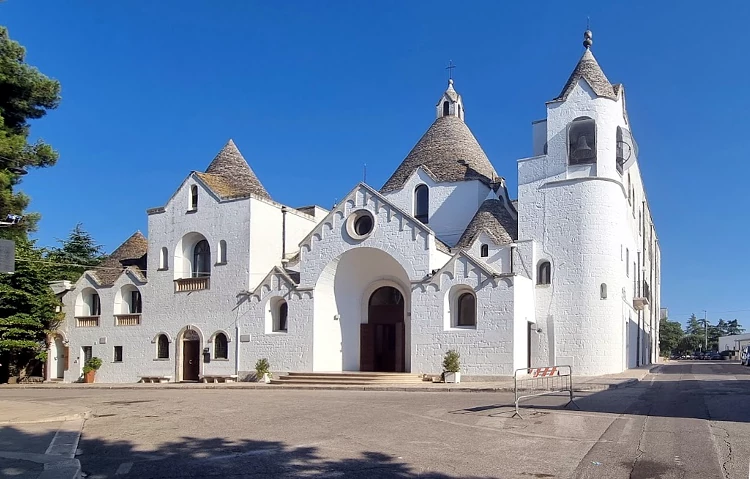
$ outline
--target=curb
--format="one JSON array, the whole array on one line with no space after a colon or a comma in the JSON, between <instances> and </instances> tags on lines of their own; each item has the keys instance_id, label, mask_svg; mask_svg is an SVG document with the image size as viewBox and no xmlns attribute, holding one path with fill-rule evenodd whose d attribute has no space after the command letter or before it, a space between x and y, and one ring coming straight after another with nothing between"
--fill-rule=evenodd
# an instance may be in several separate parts
<instances>
[{"instance_id":1,"label":"curb","mask_svg":"<svg viewBox=\"0 0 750 479\"><path fill-rule=\"evenodd\" d=\"M77 459L71 459L67 461L55 464L46 464L43 472L39 475L37 479L80 479L82 471L80 461Z\"/></svg>"},{"instance_id":2,"label":"curb","mask_svg":"<svg viewBox=\"0 0 750 479\"><path fill-rule=\"evenodd\" d=\"M34 420L22 420L18 421L12 420L0 420L0 425L25 424L33 424L55 422L62 422L71 420L82 419L87 420L90 416L90 411L84 411L86 412L69 415L45 418Z\"/></svg>"}]
</instances>

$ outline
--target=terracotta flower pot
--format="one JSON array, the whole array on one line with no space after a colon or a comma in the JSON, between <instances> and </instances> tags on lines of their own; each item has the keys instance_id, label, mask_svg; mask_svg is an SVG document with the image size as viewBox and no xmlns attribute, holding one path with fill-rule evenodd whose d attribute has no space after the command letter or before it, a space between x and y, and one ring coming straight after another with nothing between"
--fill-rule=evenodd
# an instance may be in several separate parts
<instances>
[{"instance_id":1,"label":"terracotta flower pot","mask_svg":"<svg viewBox=\"0 0 750 479\"><path fill-rule=\"evenodd\" d=\"M95 379L96 371L89 371L85 373L84 374L84 383L94 383Z\"/></svg>"}]
</instances>

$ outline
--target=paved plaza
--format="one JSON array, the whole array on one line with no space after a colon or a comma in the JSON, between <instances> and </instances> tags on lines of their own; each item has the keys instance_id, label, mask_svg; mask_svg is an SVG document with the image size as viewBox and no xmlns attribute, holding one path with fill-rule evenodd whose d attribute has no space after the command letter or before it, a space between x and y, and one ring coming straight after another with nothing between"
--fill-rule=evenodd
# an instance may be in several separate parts
<instances>
[{"instance_id":1,"label":"paved plaza","mask_svg":"<svg viewBox=\"0 0 750 479\"><path fill-rule=\"evenodd\" d=\"M746 478L750 453L750 413L744 403L750 395L750 369L729 362L681 362L664 365L635 384L608 390L577 393L580 410L564 409L565 396L530 399L524 411L525 419L512 418L512 392L442 392L257 389L116 389L75 387L46 389L0 387L0 477L38 478L50 460L45 458L60 430L75 429L76 420L84 424L75 456L87 478L177 478L202 477L255 478L277 477L578 478Z\"/></svg>"}]
</instances>

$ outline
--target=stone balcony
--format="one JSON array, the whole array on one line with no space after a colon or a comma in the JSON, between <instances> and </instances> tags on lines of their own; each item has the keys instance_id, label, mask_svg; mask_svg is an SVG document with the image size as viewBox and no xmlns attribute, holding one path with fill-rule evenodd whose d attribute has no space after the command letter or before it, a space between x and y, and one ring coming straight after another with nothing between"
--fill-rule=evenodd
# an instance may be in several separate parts
<instances>
[{"instance_id":1,"label":"stone balcony","mask_svg":"<svg viewBox=\"0 0 750 479\"><path fill-rule=\"evenodd\" d=\"M210 289L210 276L203 276L205 277L186 278L178 279L174 280L175 288L175 293L182 292L189 292L202 290L206 290Z\"/></svg>"},{"instance_id":2,"label":"stone balcony","mask_svg":"<svg viewBox=\"0 0 750 479\"><path fill-rule=\"evenodd\" d=\"M115 326L135 326L140 325L141 319L141 313L133 313L131 314L119 314L115 315Z\"/></svg>"},{"instance_id":3,"label":"stone balcony","mask_svg":"<svg viewBox=\"0 0 750 479\"><path fill-rule=\"evenodd\" d=\"M76 322L76 327L82 327L80 328L89 327L99 327L99 318L98 314L97 316L75 316Z\"/></svg>"}]
</instances>

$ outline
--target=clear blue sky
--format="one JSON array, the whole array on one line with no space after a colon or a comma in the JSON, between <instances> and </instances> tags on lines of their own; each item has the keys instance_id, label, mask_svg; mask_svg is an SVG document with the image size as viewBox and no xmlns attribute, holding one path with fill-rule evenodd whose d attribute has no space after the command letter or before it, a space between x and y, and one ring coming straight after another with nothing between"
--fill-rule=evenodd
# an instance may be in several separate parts
<instances>
[{"instance_id":1,"label":"clear blue sky","mask_svg":"<svg viewBox=\"0 0 750 479\"><path fill-rule=\"evenodd\" d=\"M315 203L328 207L359 181L366 162L369 183L379 188L431 123L436 102L446 85L447 60L455 61L456 88L464 97L467 121L500 174L506 177L514 195L517 181L516 159L531 155L531 121L545 116L545 102L558 94L582 52L582 32L590 15L595 55L611 81L625 83L632 127L640 146L640 162L662 249L663 303L677 320L708 309L709 320L738 318L750 330L750 283L747 278L750 203L745 183L750 174L748 147L748 66L750 2L587 2L296 1L282 2L158 0L109 2L8 0L0 4L0 21L28 50L28 61L62 83L62 105L31 128L60 151L58 166L28 174L21 187L33 198L31 209L44 215L37 236L41 245L52 245L80 221L109 252L138 228L146 233L146 208L163 205L191 170L204 170L228 138L233 138L274 199L293 206Z\"/></svg>"}]
</instances>

